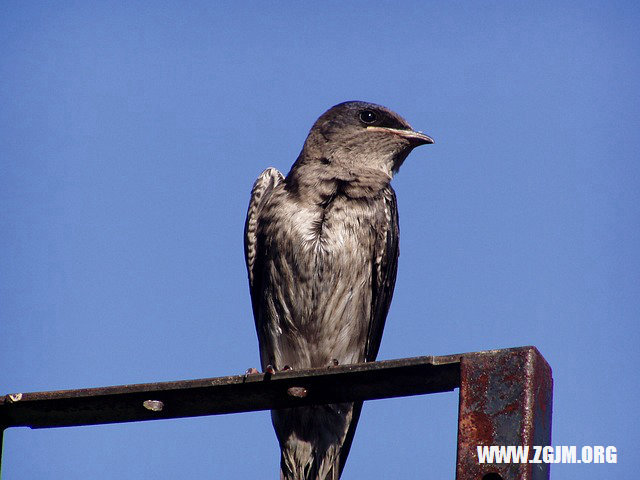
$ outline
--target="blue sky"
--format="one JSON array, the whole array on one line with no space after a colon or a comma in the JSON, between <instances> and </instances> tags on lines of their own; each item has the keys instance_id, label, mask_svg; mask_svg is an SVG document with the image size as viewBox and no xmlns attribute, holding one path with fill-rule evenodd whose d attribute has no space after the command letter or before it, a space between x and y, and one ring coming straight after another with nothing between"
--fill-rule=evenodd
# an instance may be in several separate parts
<instances>
[{"instance_id":1,"label":"blue sky","mask_svg":"<svg viewBox=\"0 0 640 480\"><path fill-rule=\"evenodd\" d=\"M242 231L251 185L262 169L273 165L286 173L298 154L310 126L328 107L345 100L366 100L390 107L437 141L412 153L393 183L399 199L401 252L396 290L380 352L380 360L535 344L554 369L554 445L615 445L620 452L617 465L553 465L552 476L566 479L633 478L637 472L640 423L637 416L640 316L640 8L636 2L280 2L9 2L0 8L0 393L79 388L239 374L259 363L243 258ZM48 430L10 429L5 434L3 478L222 478L277 478L278 448L267 412L203 418ZM366 403L343 478L454 478L457 392Z\"/></svg>"}]
</instances>

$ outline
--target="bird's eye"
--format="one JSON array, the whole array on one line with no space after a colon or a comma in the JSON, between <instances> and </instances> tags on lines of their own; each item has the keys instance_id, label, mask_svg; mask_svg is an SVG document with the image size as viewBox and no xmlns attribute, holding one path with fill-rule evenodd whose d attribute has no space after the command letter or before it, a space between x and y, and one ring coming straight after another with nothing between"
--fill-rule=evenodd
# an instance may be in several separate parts
<instances>
[{"instance_id":1,"label":"bird's eye","mask_svg":"<svg viewBox=\"0 0 640 480\"><path fill-rule=\"evenodd\" d=\"M373 124L377 119L377 114L374 112L370 110L365 110L360 112L359 117L362 122L366 124Z\"/></svg>"}]
</instances>

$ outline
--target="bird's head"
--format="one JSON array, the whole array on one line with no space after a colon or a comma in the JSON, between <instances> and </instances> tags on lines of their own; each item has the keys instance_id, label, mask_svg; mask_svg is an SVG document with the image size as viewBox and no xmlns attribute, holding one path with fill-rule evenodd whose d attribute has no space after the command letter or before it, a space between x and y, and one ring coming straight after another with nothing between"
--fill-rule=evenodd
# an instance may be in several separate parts
<instances>
[{"instance_id":1,"label":"bird's head","mask_svg":"<svg viewBox=\"0 0 640 480\"><path fill-rule=\"evenodd\" d=\"M401 116L383 106L359 101L351 101L336 105L327 111L315 122L306 140L301 156L305 163L309 162L344 168L356 173L360 168L382 170L391 177L400 167L412 149L420 145L434 143L433 139L423 133L415 131Z\"/></svg>"}]
</instances>

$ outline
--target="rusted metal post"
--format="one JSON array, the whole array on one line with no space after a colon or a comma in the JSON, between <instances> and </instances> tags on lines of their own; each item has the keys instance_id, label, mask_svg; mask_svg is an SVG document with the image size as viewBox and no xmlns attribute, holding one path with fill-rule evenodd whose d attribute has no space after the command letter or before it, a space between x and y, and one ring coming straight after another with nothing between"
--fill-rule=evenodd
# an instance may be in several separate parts
<instances>
[{"instance_id":1,"label":"rusted metal post","mask_svg":"<svg viewBox=\"0 0 640 480\"><path fill-rule=\"evenodd\" d=\"M553 383L550 367L535 347L525 347L516 349L480 352L462 356L459 413L457 466L456 480L549 480L549 464L535 462L535 446L542 447L551 443L552 395ZM525 456L522 462L496 463L480 463L478 447L503 446L524 447Z\"/></svg>"},{"instance_id":2,"label":"rusted metal post","mask_svg":"<svg viewBox=\"0 0 640 480\"><path fill-rule=\"evenodd\" d=\"M2 425L0 425L0 479L1 477L2 467L3 447L3 440L5 427Z\"/></svg>"}]
</instances>

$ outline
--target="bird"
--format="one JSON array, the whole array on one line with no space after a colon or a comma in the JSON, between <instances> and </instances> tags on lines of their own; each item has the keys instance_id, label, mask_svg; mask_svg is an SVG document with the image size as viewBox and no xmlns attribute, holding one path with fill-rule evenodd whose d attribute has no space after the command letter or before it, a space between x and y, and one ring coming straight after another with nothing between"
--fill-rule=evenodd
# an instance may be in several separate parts
<instances>
[{"instance_id":1,"label":"bird","mask_svg":"<svg viewBox=\"0 0 640 480\"><path fill-rule=\"evenodd\" d=\"M252 307L263 371L306 369L375 361L394 289L399 255L399 233L396 195L389 182L415 147L435 143L431 137L413 129L400 115L380 105L359 101L349 101L334 106L321 115L311 128L300 153L286 177L273 167L265 169L253 185L245 225L244 244ZM346 462L362 407L362 402L343 403L272 410L272 421L280 447L280 480L338 480Z\"/></svg>"}]
</instances>

